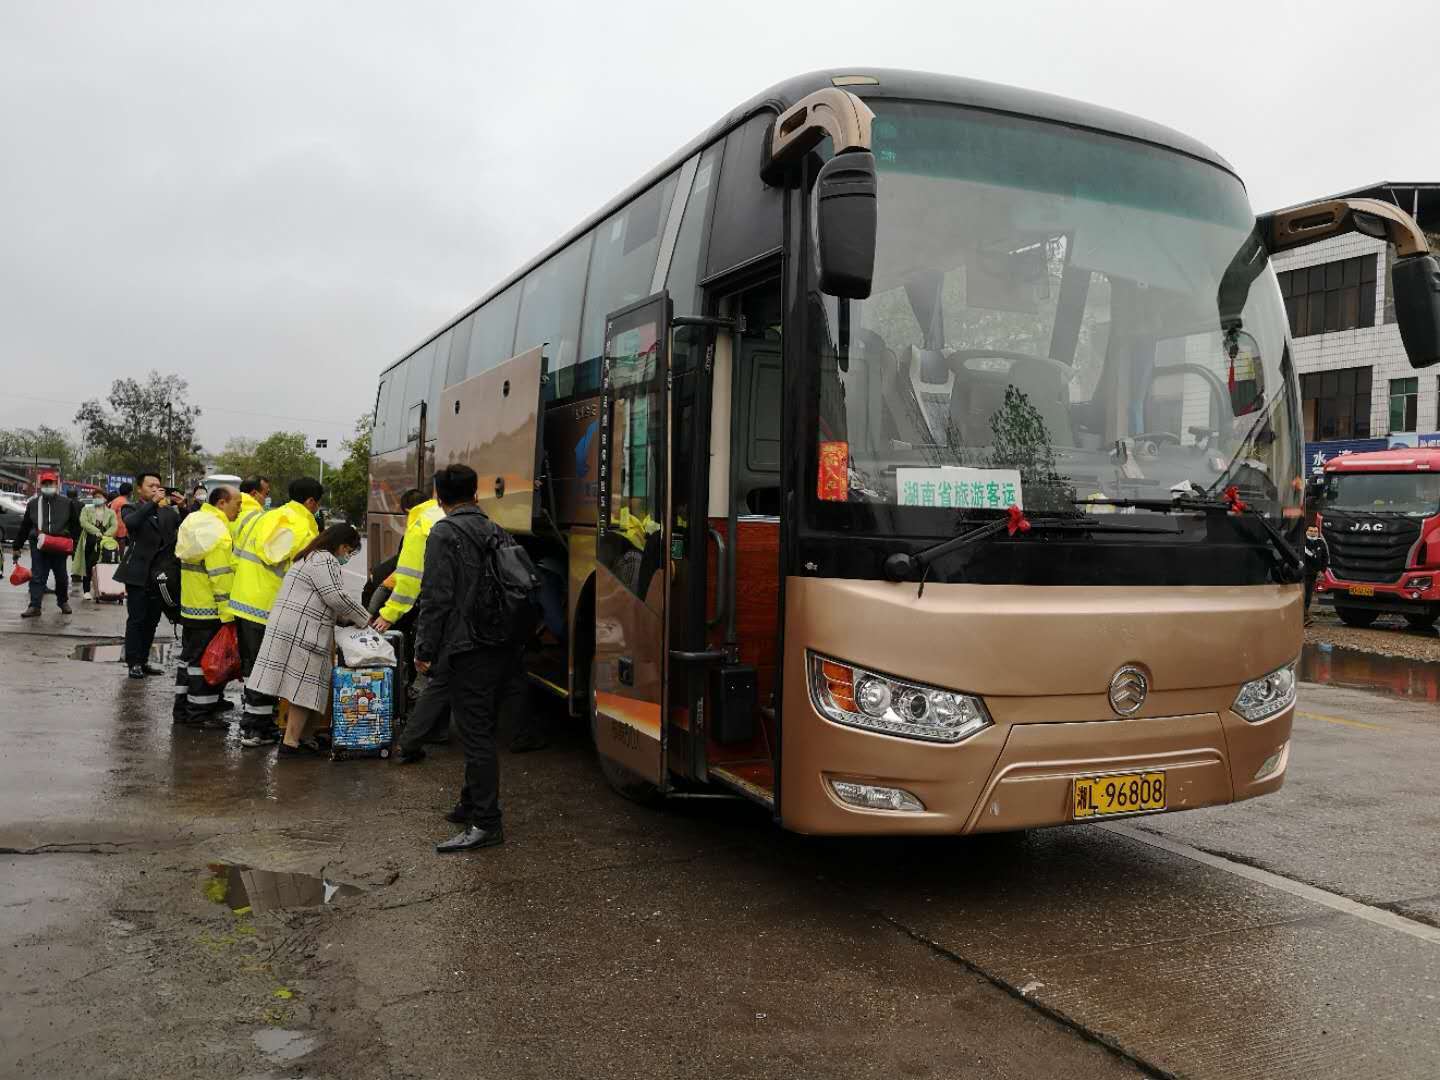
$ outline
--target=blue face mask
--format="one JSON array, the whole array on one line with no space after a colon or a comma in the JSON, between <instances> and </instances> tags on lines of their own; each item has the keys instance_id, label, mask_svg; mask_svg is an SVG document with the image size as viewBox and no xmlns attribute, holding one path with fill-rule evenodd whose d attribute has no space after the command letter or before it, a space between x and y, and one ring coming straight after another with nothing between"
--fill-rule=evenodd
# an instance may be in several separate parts
<instances>
[{"instance_id":1,"label":"blue face mask","mask_svg":"<svg viewBox=\"0 0 1440 1080\"><path fill-rule=\"evenodd\" d=\"M337 555L337 559L342 566L348 563L353 557L353 553L348 553L343 555Z\"/></svg>"}]
</instances>

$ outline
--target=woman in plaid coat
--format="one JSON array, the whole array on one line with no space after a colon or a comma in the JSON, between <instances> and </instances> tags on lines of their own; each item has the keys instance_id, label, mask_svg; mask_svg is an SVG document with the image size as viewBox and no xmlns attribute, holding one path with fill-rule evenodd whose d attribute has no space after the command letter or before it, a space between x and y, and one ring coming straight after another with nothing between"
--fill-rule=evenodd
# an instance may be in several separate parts
<instances>
[{"instance_id":1,"label":"woman in plaid coat","mask_svg":"<svg viewBox=\"0 0 1440 1080\"><path fill-rule=\"evenodd\" d=\"M300 756L319 753L314 745L299 742L312 718L324 710L331 688L333 639L335 623L362 626L368 625L370 614L344 591L340 568L360 547L360 535L351 525L337 523L320 533L293 561L270 612L261 648L246 686L291 702L280 756Z\"/></svg>"}]
</instances>

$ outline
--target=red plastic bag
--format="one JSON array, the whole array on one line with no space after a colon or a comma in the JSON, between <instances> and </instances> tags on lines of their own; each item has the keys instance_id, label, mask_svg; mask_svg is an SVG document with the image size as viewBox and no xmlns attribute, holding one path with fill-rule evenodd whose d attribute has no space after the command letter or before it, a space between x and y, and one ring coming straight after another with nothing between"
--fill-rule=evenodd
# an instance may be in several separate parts
<instances>
[{"instance_id":1,"label":"red plastic bag","mask_svg":"<svg viewBox=\"0 0 1440 1080\"><path fill-rule=\"evenodd\" d=\"M29 582L32 576L30 570L17 562L14 567L9 579L10 583L15 586L20 586Z\"/></svg>"},{"instance_id":2,"label":"red plastic bag","mask_svg":"<svg viewBox=\"0 0 1440 1080\"><path fill-rule=\"evenodd\" d=\"M238 637L234 622L222 626L203 653L200 664L206 683L212 686L221 686L240 675L240 658L238 648Z\"/></svg>"},{"instance_id":3,"label":"red plastic bag","mask_svg":"<svg viewBox=\"0 0 1440 1080\"><path fill-rule=\"evenodd\" d=\"M50 534L41 534L38 544L40 550L62 553L68 555L73 554L74 548L74 542L70 537Z\"/></svg>"}]
</instances>

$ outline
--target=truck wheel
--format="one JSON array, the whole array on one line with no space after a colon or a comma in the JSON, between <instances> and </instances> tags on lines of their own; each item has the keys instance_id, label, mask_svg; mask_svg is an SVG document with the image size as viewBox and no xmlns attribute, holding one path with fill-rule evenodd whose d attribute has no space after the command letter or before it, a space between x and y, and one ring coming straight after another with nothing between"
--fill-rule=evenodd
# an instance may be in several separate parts
<instances>
[{"instance_id":1,"label":"truck wheel","mask_svg":"<svg viewBox=\"0 0 1440 1080\"><path fill-rule=\"evenodd\" d=\"M1336 614L1345 625L1358 628L1370 627L1378 617L1378 612L1371 610L1342 607L1336 607Z\"/></svg>"},{"instance_id":2,"label":"truck wheel","mask_svg":"<svg viewBox=\"0 0 1440 1080\"><path fill-rule=\"evenodd\" d=\"M1403 616L1409 628L1415 630L1428 630L1433 628L1440 617L1440 613L1407 613Z\"/></svg>"},{"instance_id":3,"label":"truck wheel","mask_svg":"<svg viewBox=\"0 0 1440 1080\"><path fill-rule=\"evenodd\" d=\"M592 744L596 747L596 756L601 772L609 786L624 798L643 805L654 805L660 801L661 792L655 785L637 775L600 752L598 748L598 708L595 692L595 666L592 659L590 676L589 707Z\"/></svg>"}]
</instances>

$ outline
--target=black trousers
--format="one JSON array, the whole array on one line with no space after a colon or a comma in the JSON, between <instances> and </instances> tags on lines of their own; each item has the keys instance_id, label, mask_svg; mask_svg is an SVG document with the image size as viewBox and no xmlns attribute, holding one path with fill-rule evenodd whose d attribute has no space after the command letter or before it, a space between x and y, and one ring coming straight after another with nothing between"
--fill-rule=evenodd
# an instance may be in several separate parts
<instances>
[{"instance_id":1,"label":"black trousers","mask_svg":"<svg viewBox=\"0 0 1440 1080\"><path fill-rule=\"evenodd\" d=\"M41 608L48 581L53 575L54 590L58 606L68 605L68 556L61 552L40 550L33 542L30 547L32 576L29 583L30 606L36 609Z\"/></svg>"},{"instance_id":2,"label":"black trousers","mask_svg":"<svg viewBox=\"0 0 1440 1080\"><path fill-rule=\"evenodd\" d=\"M95 568L99 561L100 549L100 542L98 538L86 534L83 540L86 573L80 580L83 595L89 597L91 590L91 586L95 573Z\"/></svg>"},{"instance_id":3,"label":"black trousers","mask_svg":"<svg viewBox=\"0 0 1440 1080\"><path fill-rule=\"evenodd\" d=\"M524 684L516 677L519 667L519 652L511 649L476 649L449 657L439 667L465 757L465 781L459 804L472 825L487 829L500 827L502 816L499 801L499 775L496 731L504 700Z\"/></svg>"},{"instance_id":4,"label":"black trousers","mask_svg":"<svg viewBox=\"0 0 1440 1080\"><path fill-rule=\"evenodd\" d=\"M200 663L202 656L222 625L219 620L203 620L183 619L182 648L177 666L173 717L176 722L194 721L202 719L218 707L224 686L212 686L206 682Z\"/></svg>"},{"instance_id":5,"label":"black trousers","mask_svg":"<svg viewBox=\"0 0 1440 1080\"><path fill-rule=\"evenodd\" d=\"M241 664L241 674L246 683L242 696L241 727L243 731L267 731L277 726L275 716L277 700L274 696L255 692L247 685L250 675L261 648L265 631L265 625L237 617L238 641Z\"/></svg>"},{"instance_id":6,"label":"black trousers","mask_svg":"<svg viewBox=\"0 0 1440 1080\"><path fill-rule=\"evenodd\" d=\"M1314 589L1318 574L1307 572L1304 578L1304 612L1307 616L1311 605Z\"/></svg>"},{"instance_id":7,"label":"black trousers","mask_svg":"<svg viewBox=\"0 0 1440 1080\"><path fill-rule=\"evenodd\" d=\"M124 656L127 666L148 664L155 635L163 610L162 602L158 591L153 583L147 586L128 585L126 589L127 618L126 623Z\"/></svg>"}]
</instances>

